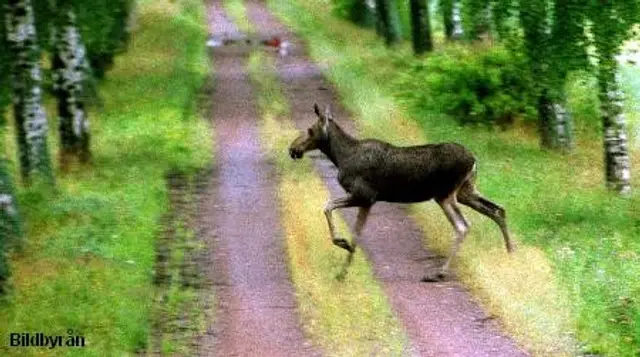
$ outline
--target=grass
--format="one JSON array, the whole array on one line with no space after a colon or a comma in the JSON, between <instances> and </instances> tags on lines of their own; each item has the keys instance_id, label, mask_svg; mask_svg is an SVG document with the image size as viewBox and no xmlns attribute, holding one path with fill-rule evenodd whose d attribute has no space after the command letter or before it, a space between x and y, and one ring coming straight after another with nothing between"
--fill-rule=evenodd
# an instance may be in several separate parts
<instances>
[{"instance_id":1,"label":"grass","mask_svg":"<svg viewBox=\"0 0 640 357\"><path fill-rule=\"evenodd\" d=\"M254 53L249 60L250 75L258 94L259 105L263 117L262 136L272 158L277 164L279 176L279 195L282 219L286 236L290 270L304 327L313 340L330 356L401 356L406 354L407 341L380 285L373 276L370 266L362 254L357 254L345 279L341 281L336 279L345 258L345 252L334 247L328 237L328 230L321 209L329 197L328 191L309 162L296 163L281 154L288 147L290 139L298 133L289 120L288 103L281 92L272 61L262 54ZM341 232L348 232L346 223L336 215L336 225Z\"/></svg>"},{"instance_id":2,"label":"grass","mask_svg":"<svg viewBox=\"0 0 640 357\"><path fill-rule=\"evenodd\" d=\"M192 174L210 161L209 127L195 114L194 99L208 71L204 42L206 37L201 6L197 1L186 0L179 3L168 1L147 1L139 4L139 19L128 52L119 58L100 90L105 104L103 111L91 110L93 164L66 175L58 175L57 192L23 188L17 193L25 224L26 236L22 249L11 256L12 269L11 292L0 305L0 336L6 337L12 332L42 332L49 335L66 335L68 328L86 338L86 348L28 349L9 348L4 342L0 347L0 354L7 356L61 355L84 356L127 355L146 348L150 329L149 317L153 293L154 242L161 229L160 218L167 209L167 193L164 176L169 170Z\"/></svg>"},{"instance_id":3,"label":"grass","mask_svg":"<svg viewBox=\"0 0 640 357\"><path fill-rule=\"evenodd\" d=\"M419 104L400 96L401 89L394 85L403 68L395 64L404 62L411 55L405 45L387 51L372 33L331 17L324 9L329 3L299 0L285 3L273 1L268 3L277 14L308 41L313 59L328 66L327 73L340 92L342 101L355 115L364 134L386 139L399 144L455 140L468 146L478 157L480 191L507 208L510 226L519 244L519 252L512 257L506 256L497 226L483 217L464 211L474 224L455 268L461 278L490 312L500 317L505 329L523 345L539 356L573 354L572 338L578 339L580 351L615 356L636 356L640 351L640 286L637 277L640 273L639 245L637 238L640 234L640 196L636 193L626 199L607 193L603 187L601 135L579 136L575 151L568 155L540 151L534 128L522 124L506 131L461 127L441 113L425 111ZM447 252L452 232L443 215L434 205L418 205L411 210L428 235L426 244L441 252ZM633 157L633 183L636 188L640 180L640 164L636 150Z\"/></svg>"},{"instance_id":4,"label":"grass","mask_svg":"<svg viewBox=\"0 0 640 357\"><path fill-rule=\"evenodd\" d=\"M245 14L246 12L243 0L225 0L223 5L227 13L231 18L238 28L239 31L245 34L253 33L254 29L252 25Z\"/></svg>"}]
</instances>

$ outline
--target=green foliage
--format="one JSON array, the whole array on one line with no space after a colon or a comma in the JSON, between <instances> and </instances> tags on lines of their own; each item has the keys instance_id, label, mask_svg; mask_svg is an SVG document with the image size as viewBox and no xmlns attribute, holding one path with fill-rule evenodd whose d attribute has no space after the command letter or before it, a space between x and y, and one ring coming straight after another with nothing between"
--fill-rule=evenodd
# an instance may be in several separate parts
<instances>
[{"instance_id":1,"label":"green foliage","mask_svg":"<svg viewBox=\"0 0 640 357\"><path fill-rule=\"evenodd\" d=\"M557 73L557 78L562 82L565 78L569 71L589 69L590 65L587 54L588 40L585 29L586 19L586 8L584 0L555 0L554 7L552 28L550 39L550 53L552 56L553 66Z\"/></svg>"},{"instance_id":2,"label":"green foliage","mask_svg":"<svg viewBox=\"0 0 640 357\"><path fill-rule=\"evenodd\" d=\"M338 16L361 26L370 27L374 25L375 19L375 15L366 4L366 0L332 0L333 12Z\"/></svg>"},{"instance_id":3,"label":"green foliage","mask_svg":"<svg viewBox=\"0 0 640 357\"><path fill-rule=\"evenodd\" d=\"M517 23L516 8L516 4L514 0L491 0L491 13L493 29L498 36L500 40L510 39L515 36L518 28Z\"/></svg>"},{"instance_id":4,"label":"green foliage","mask_svg":"<svg viewBox=\"0 0 640 357\"><path fill-rule=\"evenodd\" d=\"M408 63L408 69L399 73L397 87L405 89L398 94L410 100L414 104L423 108L447 113L463 124L508 124L518 117L526 117L531 115L532 107L531 79L527 77L526 65L522 58L501 47L488 48L480 51L460 46L454 46L434 53L428 59Z\"/></svg>"},{"instance_id":5,"label":"green foliage","mask_svg":"<svg viewBox=\"0 0 640 357\"><path fill-rule=\"evenodd\" d=\"M602 131L602 123L599 112L599 103L597 83L595 77L589 72L580 71L573 72L568 75L565 87L565 92L567 96L567 108L573 115L575 119L576 128L580 136L596 138Z\"/></svg>"},{"instance_id":6,"label":"green foliage","mask_svg":"<svg viewBox=\"0 0 640 357\"><path fill-rule=\"evenodd\" d=\"M133 9L134 0L93 0L89 1L77 0L72 0L73 4L76 11L79 28L86 46L88 57L92 67L94 74L97 78L103 78L106 72L113 64L114 57L125 49L128 41L129 33L128 19Z\"/></svg>"},{"instance_id":7,"label":"green foliage","mask_svg":"<svg viewBox=\"0 0 640 357\"><path fill-rule=\"evenodd\" d=\"M8 49L8 44L6 40L6 29L4 25L4 6L0 6L0 126L4 120L4 116L3 114L6 107L10 102L10 88L9 84L10 72L10 57Z\"/></svg>"},{"instance_id":8,"label":"green foliage","mask_svg":"<svg viewBox=\"0 0 640 357\"><path fill-rule=\"evenodd\" d=\"M461 9L462 24L465 37L470 40L477 40L481 34L489 30L489 1L485 0L459 0L462 6Z\"/></svg>"}]
</instances>

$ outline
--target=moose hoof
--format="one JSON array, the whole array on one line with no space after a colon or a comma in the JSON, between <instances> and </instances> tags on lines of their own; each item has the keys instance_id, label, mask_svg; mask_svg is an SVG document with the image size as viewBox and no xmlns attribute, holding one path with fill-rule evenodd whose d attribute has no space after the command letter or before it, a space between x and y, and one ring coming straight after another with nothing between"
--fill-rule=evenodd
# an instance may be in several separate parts
<instances>
[{"instance_id":1,"label":"moose hoof","mask_svg":"<svg viewBox=\"0 0 640 357\"><path fill-rule=\"evenodd\" d=\"M447 273L440 271L441 272L427 274L420 280L423 282L441 282L445 281L448 277Z\"/></svg>"},{"instance_id":2,"label":"moose hoof","mask_svg":"<svg viewBox=\"0 0 640 357\"><path fill-rule=\"evenodd\" d=\"M337 239L333 239L333 244L346 250L352 253L354 252L354 248L344 239L340 238L335 238Z\"/></svg>"}]
</instances>

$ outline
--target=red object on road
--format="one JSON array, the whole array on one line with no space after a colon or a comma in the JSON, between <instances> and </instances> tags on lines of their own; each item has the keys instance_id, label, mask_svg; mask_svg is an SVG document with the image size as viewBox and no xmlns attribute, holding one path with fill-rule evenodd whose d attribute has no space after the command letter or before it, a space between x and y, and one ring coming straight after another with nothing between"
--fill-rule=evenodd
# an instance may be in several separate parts
<instances>
[{"instance_id":1,"label":"red object on road","mask_svg":"<svg viewBox=\"0 0 640 357\"><path fill-rule=\"evenodd\" d=\"M262 43L264 45L272 47L280 47L281 42L282 42L280 38L276 36L274 36L269 39L263 40Z\"/></svg>"}]
</instances>

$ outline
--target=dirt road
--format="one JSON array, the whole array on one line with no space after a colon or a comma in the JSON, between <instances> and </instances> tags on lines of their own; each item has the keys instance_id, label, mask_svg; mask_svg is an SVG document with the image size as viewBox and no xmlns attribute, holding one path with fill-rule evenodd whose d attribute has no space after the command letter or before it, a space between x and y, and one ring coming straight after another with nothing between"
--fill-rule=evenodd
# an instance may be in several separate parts
<instances>
[{"instance_id":1,"label":"dirt road","mask_svg":"<svg viewBox=\"0 0 640 357\"><path fill-rule=\"evenodd\" d=\"M212 115L214 122L217 166L202 208L211 219L201 223L206 226L202 228L212 251L212 266L209 272L217 302L214 320L200 350L201 356L313 356L317 354L306 340L298 323L295 300L288 274L278 211L276 207L274 169L261 145L257 126L259 119L251 86L245 68L248 51L242 48L221 46L213 50L216 79ZM221 9L219 1L213 1L207 9L211 33L220 35L237 33L237 28L230 22Z\"/></svg>"}]
</instances>

